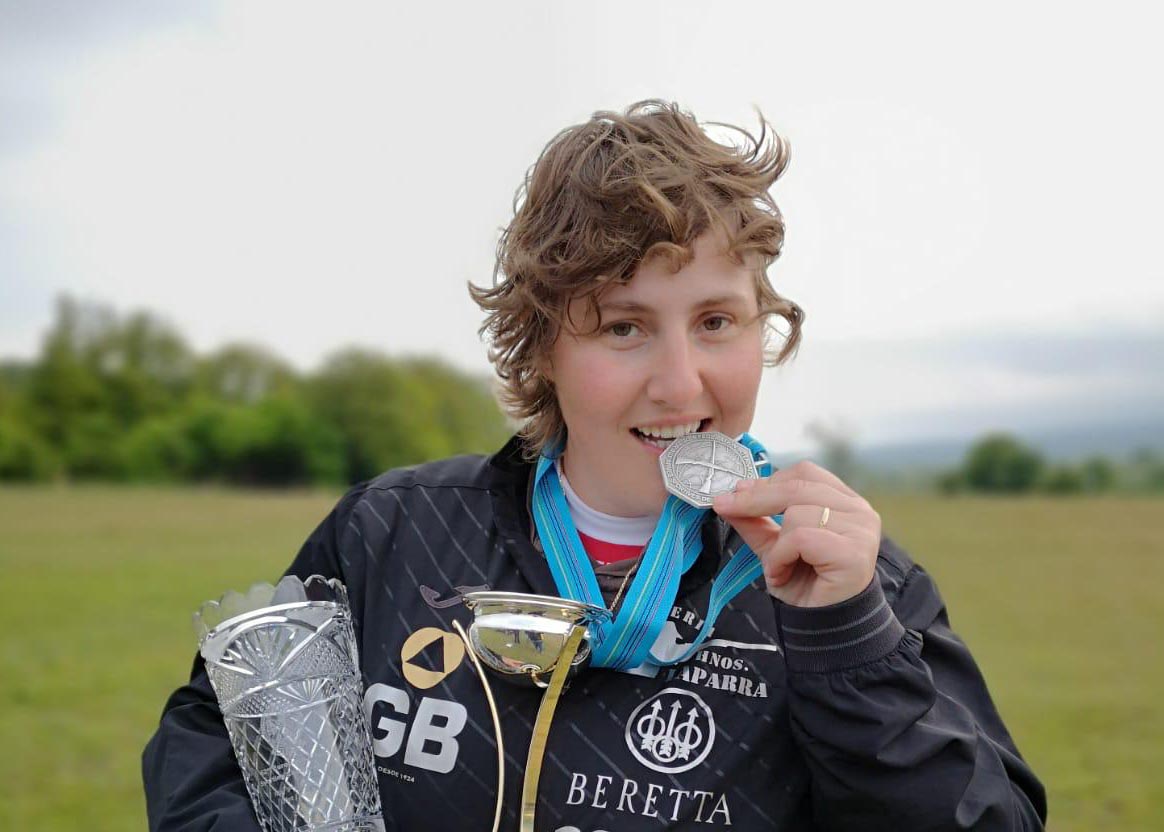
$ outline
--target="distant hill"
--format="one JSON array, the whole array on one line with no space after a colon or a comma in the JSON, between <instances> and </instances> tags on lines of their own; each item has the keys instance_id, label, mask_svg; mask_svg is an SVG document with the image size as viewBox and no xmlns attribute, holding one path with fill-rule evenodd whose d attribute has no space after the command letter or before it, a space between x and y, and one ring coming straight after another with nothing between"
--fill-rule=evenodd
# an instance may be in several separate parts
<instances>
[{"instance_id":1,"label":"distant hill","mask_svg":"<svg viewBox=\"0 0 1164 832\"><path fill-rule=\"evenodd\" d=\"M1043 453L1049 462L1072 462L1096 454L1115 459L1124 459L1137 449L1148 448L1164 451L1164 414L1150 417L1130 418L1125 421L1112 420L1106 423L1067 426L1057 425L1018 428L1008 432ZM855 446L854 454L859 467L881 474L887 474L954 467L962 461L968 448L981 434L967 436L940 437L909 442ZM777 466L784 466L812 454L812 451L773 455Z\"/></svg>"}]
</instances>

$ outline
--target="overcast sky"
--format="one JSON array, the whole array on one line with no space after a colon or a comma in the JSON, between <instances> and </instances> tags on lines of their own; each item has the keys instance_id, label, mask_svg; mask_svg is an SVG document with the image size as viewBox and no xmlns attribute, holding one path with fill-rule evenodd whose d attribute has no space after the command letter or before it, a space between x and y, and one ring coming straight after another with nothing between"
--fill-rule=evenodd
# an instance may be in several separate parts
<instances>
[{"instance_id":1,"label":"overcast sky","mask_svg":"<svg viewBox=\"0 0 1164 832\"><path fill-rule=\"evenodd\" d=\"M767 378L755 431L773 448L805 445L804 425L815 419L846 426L863 443L981 430L1036 411L1058 419L1094 419L1129 408L1164 414L1164 290L1158 248L1164 211L1164 117L1159 103L1160 20L1142 4L1010 3L947 4L626 2L461 4L72 2L0 0L0 357L32 357L60 293L162 314L203 351L233 340L259 341L306 370L339 345L357 344L397 353L438 353L468 370L489 371L465 283L489 281L498 229L510 219L513 191L545 142L561 127L648 96L675 99L702 118L755 127L754 105L793 143L792 165L773 191L788 224L785 254L770 272L777 289L806 308L805 344L797 361Z\"/></svg>"}]
</instances>

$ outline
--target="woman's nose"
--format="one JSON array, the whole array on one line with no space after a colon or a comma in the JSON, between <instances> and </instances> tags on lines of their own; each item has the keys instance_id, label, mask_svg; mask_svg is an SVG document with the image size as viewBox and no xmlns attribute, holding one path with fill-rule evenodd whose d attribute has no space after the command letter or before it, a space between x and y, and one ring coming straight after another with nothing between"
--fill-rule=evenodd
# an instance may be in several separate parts
<instances>
[{"instance_id":1,"label":"woman's nose","mask_svg":"<svg viewBox=\"0 0 1164 832\"><path fill-rule=\"evenodd\" d=\"M685 339L675 339L674 342L664 344L653 366L646 391L649 398L656 403L675 408L681 408L691 403L701 395L704 388L698 351Z\"/></svg>"}]
</instances>

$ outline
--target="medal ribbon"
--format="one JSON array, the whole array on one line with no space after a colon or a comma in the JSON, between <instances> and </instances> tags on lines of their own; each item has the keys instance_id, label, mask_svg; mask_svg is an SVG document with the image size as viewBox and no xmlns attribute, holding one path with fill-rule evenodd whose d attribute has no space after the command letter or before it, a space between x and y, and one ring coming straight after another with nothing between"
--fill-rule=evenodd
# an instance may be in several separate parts
<instances>
[{"instance_id":1,"label":"medal ribbon","mask_svg":"<svg viewBox=\"0 0 1164 832\"><path fill-rule=\"evenodd\" d=\"M763 573L758 557L744 544L733 556L713 582L708 611L701 630L686 651L676 659L660 659L650 652L668 617L677 594L680 576L691 567L702 550L701 527L708 510L691 505L670 494L623 603L613 620L592 624L593 662L596 666L628 671L643 664L670 665L686 661L708 637L720 612L742 589ZM538 461L531 509L550 569L560 596L601 607L605 606L593 569L575 527L553 462L562 449L552 447ZM737 440L751 451L761 477L772 471L762 444L746 433Z\"/></svg>"}]
</instances>

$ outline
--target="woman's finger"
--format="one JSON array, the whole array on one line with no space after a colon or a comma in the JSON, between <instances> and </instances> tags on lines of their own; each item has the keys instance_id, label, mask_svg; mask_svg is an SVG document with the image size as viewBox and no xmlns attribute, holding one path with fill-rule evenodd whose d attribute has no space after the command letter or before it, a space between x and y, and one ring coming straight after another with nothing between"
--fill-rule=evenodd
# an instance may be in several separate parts
<instances>
[{"instance_id":1,"label":"woman's finger","mask_svg":"<svg viewBox=\"0 0 1164 832\"><path fill-rule=\"evenodd\" d=\"M827 483L813 480L795 479L776 480L767 478L758 480L741 480L737 485L736 491L716 497L713 506L716 512L724 516L767 516L783 513L790 507L800 505L829 506L831 511L856 510L864 501L839 490Z\"/></svg>"},{"instance_id":2,"label":"woman's finger","mask_svg":"<svg viewBox=\"0 0 1164 832\"><path fill-rule=\"evenodd\" d=\"M769 479L777 481L799 479L822 482L831 486L839 491L852 497L861 496L833 473L809 460L802 460L789 467L774 471Z\"/></svg>"},{"instance_id":3,"label":"woman's finger","mask_svg":"<svg viewBox=\"0 0 1164 832\"><path fill-rule=\"evenodd\" d=\"M800 527L781 532L762 558L766 575L771 567L774 572L799 559L808 563L822 576L831 569L849 568L853 559L854 542L826 528Z\"/></svg>"},{"instance_id":4,"label":"woman's finger","mask_svg":"<svg viewBox=\"0 0 1164 832\"><path fill-rule=\"evenodd\" d=\"M781 526L768 516L754 517L743 516L730 518L729 522L742 539L753 551L758 553L769 549L781 533Z\"/></svg>"},{"instance_id":5,"label":"woman's finger","mask_svg":"<svg viewBox=\"0 0 1164 832\"><path fill-rule=\"evenodd\" d=\"M880 540L880 522L873 511L862 512L840 511L830 508L826 519L823 506L791 506L785 510L782 520L782 529L786 531L800 527L823 528L851 539L872 542L875 546ZM827 521L822 525L821 520Z\"/></svg>"}]
</instances>

